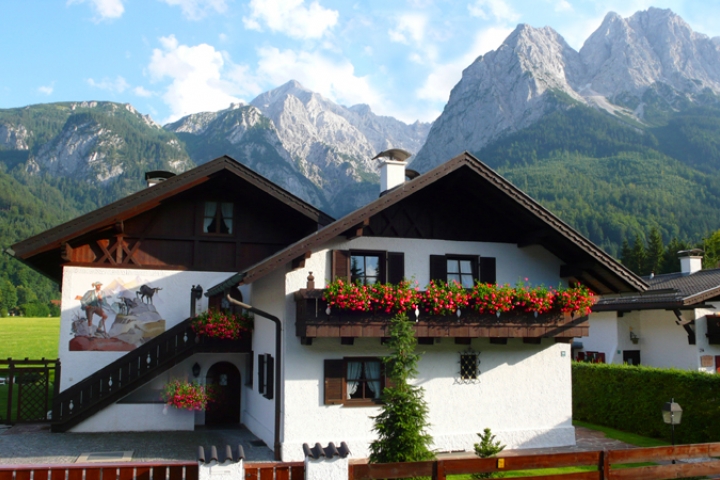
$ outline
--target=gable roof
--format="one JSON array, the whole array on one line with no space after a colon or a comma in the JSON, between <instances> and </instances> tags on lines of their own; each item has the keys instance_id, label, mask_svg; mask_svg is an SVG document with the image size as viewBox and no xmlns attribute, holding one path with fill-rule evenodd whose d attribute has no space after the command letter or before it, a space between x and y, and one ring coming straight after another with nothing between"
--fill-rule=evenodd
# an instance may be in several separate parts
<instances>
[{"instance_id":1,"label":"gable roof","mask_svg":"<svg viewBox=\"0 0 720 480\"><path fill-rule=\"evenodd\" d=\"M526 245L536 244L541 245L566 263L562 277L572 277L584 283L600 293L613 292L635 292L647 290L648 284L515 186L470 154L466 152L428 172L385 193L378 199L334 222L317 232L306 237L207 291L207 295L213 295L239 283L249 284L340 235L350 235L390 209L416 195L421 195L443 182L452 181L443 191L459 195L471 193L460 206L464 216L469 214L468 222L473 222L475 216L483 215L484 222L489 217L506 230L487 228L491 241L510 242ZM449 212L458 206L446 197L442 207ZM482 208L465 201L470 198L483 203ZM409 238L423 238L417 234L405 235ZM458 194L456 185L464 190ZM429 193L425 198L434 199ZM485 210L491 211L490 216ZM387 224L393 223L386 219Z\"/></svg>"},{"instance_id":2,"label":"gable roof","mask_svg":"<svg viewBox=\"0 0 720 480\"><path fill-rule=\"evenodd\" d=\"M151 187L146 188L112 203L62 224L13 245L4 251L21 260L26 260L32 256L58 248L64 243L85 234L120 222L158 206L161 202L210 180L213 175L223 171L227 171L246 181L307 217L321 225L329 224L333 218L287 191L228 156L223 156L168 179Z\"/></svg>"},{"instance_id":3,"label":"gable roof","mask_svg":"<svg viewBox=\"0 0 720 480\"><path fill-rule=\"evenodd\" d=\"M602 297L592 311L644 310L651 309L674 309L699 305L708 300L720 296L720 268L711 270L703 270L690 274L676 273L659 275L647 280L650 285L650 289L642 293L627 295L611 295Z\"/></svg>"}]
</instances>

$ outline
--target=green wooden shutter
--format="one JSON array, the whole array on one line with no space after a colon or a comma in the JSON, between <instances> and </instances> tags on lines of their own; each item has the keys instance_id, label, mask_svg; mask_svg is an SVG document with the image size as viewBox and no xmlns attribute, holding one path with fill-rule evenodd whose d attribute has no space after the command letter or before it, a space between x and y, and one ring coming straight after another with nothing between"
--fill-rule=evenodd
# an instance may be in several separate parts
<instances>
[{"instance_id":1,"label":"green wooden shutter","mask_svg":"<svg viewBox=\"0 0 720 480\"><path fill-rule=\"evenodd\" d=\"M388 283L397 284L401 282L405 278L404 267L404 252L387 252L387 276L386 280Z\"/></svg>"},{"instance_id":2,"label":"green wooden shutter","mask_svg":"<svg viewBox=\"0 0 720 480\"><path fill-rule=\"evenodd\" d=\"M496 283L496 258L492 257L480 257L480 269L479 278L480 282L493 284Z\"/></svg>"},{"instance_id":3,"label":"green wooden shutter","mask_svg":"<svg viewBox=\"0 0 720 480\"><path fill-rule=\"evenodd\" d=\"M329 405L342 404L344 400L343 398L344 374L344 361L341 359L326 359L324 362L324 404Z\"/></svg>"},{"instance_id":4,"label":"green wooden shutter","mask_svg":"<svg viewBox=\"0 0 720 480\"><path fill-rule=\"evenodd\" d=\"M447 282L447 260L445 255L430 255L430 279L442 282Z\"/></svg>"},{"instance_id":5,"label":"green wooden shutter","mask_svg":"<svg viewBox=\"0 0 720 480\"><path fill-rule=\"evenodd\" d=\"M334 250L332 253L332 279L333 281L341 278L349 282L351 278L350 261L350 252L345 250Z\"/></svg>"}]
</instances>

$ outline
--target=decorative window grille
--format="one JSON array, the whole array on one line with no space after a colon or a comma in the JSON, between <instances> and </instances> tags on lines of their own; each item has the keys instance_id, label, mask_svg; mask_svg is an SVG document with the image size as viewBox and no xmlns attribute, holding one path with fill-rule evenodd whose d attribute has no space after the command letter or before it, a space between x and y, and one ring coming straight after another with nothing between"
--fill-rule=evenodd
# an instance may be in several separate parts
<instances>
[{"instance_id":1,"label":"decorative window grille","mask_svg":"<svg viewBox=\"0 0 720 480\"><path fill-rule=\"evenodd\" d=\"M468 348L468 349L459 353L459 367L460 365L458 383L463 383L467 384L474 383L479 383L480 370L479 369L480 359L479 357L480 353Z\"/></svg>"}]
</instances>

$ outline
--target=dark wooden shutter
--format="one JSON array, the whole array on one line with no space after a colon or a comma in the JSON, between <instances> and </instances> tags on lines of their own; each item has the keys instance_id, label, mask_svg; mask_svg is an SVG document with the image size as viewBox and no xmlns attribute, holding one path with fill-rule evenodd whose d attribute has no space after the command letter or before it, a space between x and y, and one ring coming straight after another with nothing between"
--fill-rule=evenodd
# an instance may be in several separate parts
<instances>
[{"instance_id":1,"label":"dark wooden shutter","mask_svg":"<svg viewBox=\"0 0 720 480\"><path fill-rule=\"evenodd\" d=\"M260 354L262 355L258 355L258 392L261 394L265 394L265 390L266 386L265 382L266 380L266 358L264 354Z\"/></svg>"},{"instance_id":2,"label":"dark wooden shutter","mask_svg":"<svg viewBox=\"0 0 720 480\"><path fill-rule=\"evenodd\" d=\"M324 362L324 404L328 405L343 404L344 365L344 361L342 359L338 360L334 359L326 359Z\"/></svg>"},{"instance_id":3,"label":"dark wooden shutter","mask_svg":"<svg viewBox=\"0 0 720 480\"><path fill-rule=\"evenodd\" d=\"M492 284L496 283L496 258L492 257L480 257L480 264L479 281L482 283L488 283Z\"/></svg>"},{"instance_id":4,"label":"dark wooden shutter","mask_svg":"<svg viewBox=\"0 0 720 480\"><path fill-rule=\"evenodd\" d=\"M447 261L446 256L442 255L430 255L430 279L443 282L447 282Z\"/></svg>"},{"instance_id":5,"label":"dark wooden shutter","mask_svg":"<svg viewBox=\"0 0 720 480\"><path fill-rule=\"evenodd\" d=\"M405 278L404 267L404 252L387 252L387 276L386 280L388 283L397 284L401 282Z\"/></svg>"},{"instance_id":6,"label":"dark wooden shutter","mask_svg":"<svg viewBox=\"0 0 720 480\"><path fill-rule=\"evenodd\" d=\"M268 399L273 399L274 393L274 382L275 374L274 363L274 359L271 355L267 354L266 357L266 383L265 394L264 396Z\"/></svg>"},{"instance_id":7,"label":"dark wooden shutter","mask_svg":"<svg viewBox=\"0 0 720 480\"><path fill-rule=\"evenodd\" d=\"M341 278L349 282L351 277L350 264L350 252L343 250L334 250L332 253L332 279L333 281Z\"/></svg>"},{"instance_id":8,"label":"dark wooden shutter","mask_svg":"<svg viewBox=\"0 0 720 480\"><path fill-rule=\"evenodd\" d=\"M577 361L585 362L585 352L577 352Z\"/></svg>"},{"instance_id":9,"label":"dark wooden shutter","mask_svg":"<svg viewBox=\"0 0 720 480\"><path fill-rule=\"evenodd\" d=\"M245 373L246 376L245 381L245 385L251 388L253 387L254 367L254 353L252 350L247 358Z\"/></svg>"}]
</instances>

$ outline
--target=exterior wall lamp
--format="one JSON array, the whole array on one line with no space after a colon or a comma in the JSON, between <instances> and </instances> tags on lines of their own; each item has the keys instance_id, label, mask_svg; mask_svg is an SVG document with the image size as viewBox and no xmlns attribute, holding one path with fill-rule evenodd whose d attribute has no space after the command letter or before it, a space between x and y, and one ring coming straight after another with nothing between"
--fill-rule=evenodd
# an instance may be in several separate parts
<instances>
[{"instance_id":1,"label":"exterior wall lamp","mask_svg":"<svg viewBox=\"0 0 720 480\"><path fill-rule=\"evenodd\" d=\"M638 344L639 340L639 336L630 328L629 336L632 343L634 344Z\"/></svg>"},{"instance_id":2,"label":"exterior wall lamp","mask_svg":"<svg viewBox=\"0 0 720 480\"><path fill-rule=\"evenodd\" d=\"M201 370L201 366L196 362L192 367L192 373L194 377L198 377L200 374Z\"/></svg>"}]
</instances>

